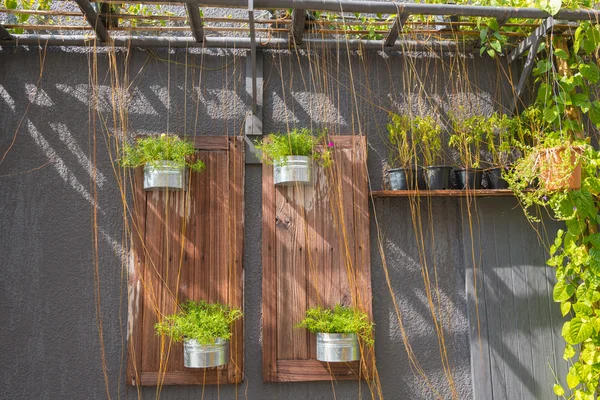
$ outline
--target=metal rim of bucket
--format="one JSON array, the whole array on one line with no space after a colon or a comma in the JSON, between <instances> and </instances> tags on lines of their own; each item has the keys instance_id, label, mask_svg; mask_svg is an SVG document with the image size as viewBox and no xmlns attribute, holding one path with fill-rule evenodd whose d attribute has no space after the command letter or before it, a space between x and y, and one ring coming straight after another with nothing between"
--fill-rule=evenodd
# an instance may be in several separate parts
<instances>
[{"instance_id":1,"label":"metal rim of bucket","mask_svg":"<svg viewBox=\"0 0 600 400\"><path fill-rule=\"evenodd\" d=\"M147 162L144 168L144 189L147 190L159 189L180 190L185 190L186 182L186 167L178 165L177 163L172 161L162 160L151 164Z\"/></svg>"},{"instance_id":2,"label":"metal rim of bucket","mask_svg":"<svg viewBox=\"0 0 600 400\"><path fill-rule=\"evenodd\" d=\"M360 354L357 333L317 333L317 360L325 362L345 362L356 361L360 359Z\"/></svg>"},{"instance_id":3,"label":"metal rim of bucket","mask_svg":"<svg viewBox=\"0 0 600 400\"><path fill-rule=\"evenodd\" d=\"M184 366L187 368L206 368L215 367L228 364L229 360L229 341L219 338L217 338L214 343L205 345L199 344L195 339L184 339Z\"/></svg>"},{"instance_id":4,"label":"metal rim of bucket","mask_svg":"<svg viewBox=\"0 0 600 400\"><path fill-rule=\"evenodd\" d=\"M305 156L287 156L283 162L275 163L274 168L274 184L277 186L285 186L297 184L307 185L312 183L312 158Z\"/></svg>"}]
</instances>

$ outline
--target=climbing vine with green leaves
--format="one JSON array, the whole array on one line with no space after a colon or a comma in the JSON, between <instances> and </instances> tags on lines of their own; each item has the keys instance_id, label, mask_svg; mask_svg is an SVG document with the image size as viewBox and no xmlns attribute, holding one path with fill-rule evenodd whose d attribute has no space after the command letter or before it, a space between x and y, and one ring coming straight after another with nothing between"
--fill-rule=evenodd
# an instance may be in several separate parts
<instances>
[{"instance_id":1,"label":"climbing vine with green leaves","mask_svg":"<svg viewBox=\"0 0 600 400\"><path fill-rule=\"evenodd\" d=\"M572 45L567 47L558 43L562 38L549 42L549 51L543 53L535 68L536 81L539 89L534 104L524 111L521 120L521 148L524 157L517 160L512 171L506 174L506 179L524 207L527 216L533 221L540 222L540 213L532 210L547 210L554 219L564 222L566 228L559 230L550 249L550 257L546 264L555 268L557 281L553 291L554 301L560 303L561 314L567 319L562 328L562 335L566 343L563 358L569 362L569 371L565 379L570 395L558 381L554 386L554 392L565 399L592 400L597 396L600 377L600 234L597 229L600 222L600 153L589 144L590 138L584 134L584 121L588 120L595 129L600 128L600 103L593 92L600 80L600 70L596 63L596 53L600 47L600 26L583 21L577 28ZM560 162L563 176L569 178L579 164L582 170L581 188L577 190L549 190L542 181L544 162L543 154L551 148L567 152Z\"/></svg>"}]
</instances>

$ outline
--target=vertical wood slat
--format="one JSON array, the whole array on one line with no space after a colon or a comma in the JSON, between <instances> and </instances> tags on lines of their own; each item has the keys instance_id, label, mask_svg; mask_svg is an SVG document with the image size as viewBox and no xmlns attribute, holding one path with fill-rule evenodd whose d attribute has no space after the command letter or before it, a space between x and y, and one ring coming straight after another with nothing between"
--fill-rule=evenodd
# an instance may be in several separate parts
<instances>
[{"instance_id":1,"label":"vertical wood slat","mask_svg":"<svg viewBox=\"0 0 600 400\"><path fill-rule=\"evenodd\" d=\"M463 240L465 244L466 277L474 399L533 398L539 399L556 398L552 390L556 375L561 378L569 366L562 359L563 344L559 334L562 324L558 307L552 300L553 270L545 265L547 252L537 233L531 228L516 203L506 204L506 200L487 199L478 201L477 208L479 218L472 248L467 222L463 215ZM546 220L543 227L548 230L551 236L559 226ZM479 322L474 311L475 300L479 306ZM474 250L476 263L473 270L472 254ZM481 326L481 335L477 334L477 323Z\"/></svg>"},{"instance_id":2,"label":"vertical wood slat","mask_svg":"<svg viewBox=\"0 0 600 400\"><path fill-rule=\"evenodd\" d=\"M191 384L215 384L238 383L243 379L243 324L240 320L232 327L233 335L230 345L230 361L227 366L202 370L187 369L183 367L183 344L163 340L154 334L154 324L162 315L174 312L178 303L187 299L216 301L243 308L243 278L242 265L243 243L243 190L244 184L243 163L243 140L239 137L195 137L194 142L198 151L197 156L205 161L208 169L201 173L191 173L189 177L189 190L181 192L169 191L140 192L143 176L141 169L136 172L136 203L143 195L145 210L136 211L134 218L145 226L144 240L133 241L135 259L144 256L137 274L130 276L130 290L137 284L142 286L141 308L144 312L141 318L130 313L130 348L128 371L138 371L137 378L133 372L128 372L128 384L155 385L159 383L170 385ZM142 211L146 218L141 218Z\"/></svg>"},{"instance_id":3,"label":"vertical wood slat","mask_svg":"<svg viewBox=\"0 0 600 400\"><path fill-rule=\"evenodd\" d=\"M143 239L145 235L146 217L146 194L142 187L143 177L143 173L140 169L133 171L133 208L134 218L129 225L129 230L131 234L131 248L132 256L129 264L128 295L128 312L129 316L128 327L128 359L126 375L126 381L128 385L135 385L140 382L140 378L142 370L142 346L142 330L137 328L141 323L144 303L141 298L143 289L141 280L142 268L145 262L145 251L142 250Z\"/></svg>"},{"instance_id":4,"label":"vertical wood slat","mask_svg":"<svg viewBox=\"0 0 600 400\"><path fill-rule=\"evenodd\" d=\"M306 309L317 304L330 307L338 303L357 306L371 315L371 303L368 192L366 168L366 142L364 137L334 136L334 166L327 170L315 168L315 181L313 187L273 187L272 166L263 166L263 379L268 382L286 382L316 380L358 379L361 366L358 362L341 365L322 363L315 360L315 335L294 327L303 317ZM367 352L368 362L363 365L373 365L374 353Z\"/></svg>"}]
</instances>

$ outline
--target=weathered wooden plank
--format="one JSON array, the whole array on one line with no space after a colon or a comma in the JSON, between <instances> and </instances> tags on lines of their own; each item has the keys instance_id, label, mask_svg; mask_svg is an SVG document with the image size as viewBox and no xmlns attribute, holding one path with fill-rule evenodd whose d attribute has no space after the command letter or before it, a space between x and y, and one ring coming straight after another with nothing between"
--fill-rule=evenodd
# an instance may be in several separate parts
<instances>
[{"instance_id":1,"label":"weathered wooden plank","mask_svg":"<svg viewBox=\"0 0 600 400\"><path fill-rule=\"evenodd\" d=\"M194 136L187 139L191 140L194 144L195 148L200 149L204 151L229 151L228 137L222 136Z\"/></svg>"},{"instance_id":2,"label":"weathered wooden plank","mask_svg":"<svg viewBox=\"0 0 600 400\"><path fill-rule=\"evenodd\" d=\"M278 381L283 382L312 381L328 381L333 379L338 380L357 380L360 366L358 361L347 363L326 363L315 360L277 360Z\"/></svg>"},{"instance_id":3,"label":"weathered wooden plank","mask_svg":"<svg viewBox=\"0 0 600 400\"><path fill-rule=\"evenodd\" d=\"M471 370L473 378L473 391L475 399L492 399L492 375L489 348L487 309L488 305L484 272L483 268L488 262L479 263L482 248L485 241L481 227L491 226L491 221L482 219L480 224L472 224L463 209L462 216L463 220L462 227L463 234L465 269L465 280L467 299L467 312L469 323L469 337L471 353ZM489 214L482 213L481 218L487 218ZM487 256L494 254L493 261L495 261L495 254L490 252Z\"/></svg>"},{"instance_id":4,"label":"weathered wooden plank","mask_svg":"<svg viewBox=\"0 0 600 400\"><path fill-rule=\"evenodd\" d=\"M133 208L134 218L128 222L128 226L131 236L131 246L132 256L129 262L128 293L128 313L129 317L128 326L128 359L126 375L127 385L137 385L140 381L140 375L142 371L142 319L144 302L141 296L143 296L143 266L145 263L145 244L144 242L146 222L146 193L143 189L143 168L138 168L133 173Z\"/></svg>"},{"instance_id":5,"label":"weathered wooden plank","mask_svg":"<svg viewBox=\"0 0 600 400\"><path fill-rule=\"evenodd\" d=\"M177 304L186 299L217 301L243 308L243 273L242 268L243 236L243 143L240 138L203 138L195 141L196 146L203 149L196 154L206 162L207 170L199 174L193 173L189 182L189 190L184 192L156 191L147 194L146 241L147 249L143 274L145 310L141 332L142 366L139 381L142 385L171 384L223 384L240 382L243 378L243 326L241 322L234 325L230 351L230 362L227 366L205 370L191 370L183 367L183 346L155 336L153 327L158 315L168 314L177 310Z\"/></svg>"},{"instance_id":6,"label":"weathered wooden plank","mask_svg":"<svg viewBox=\"0 0 600 400\"><path fill-rule=\"evenodd\" d=\"M229 211L228 240L234 246L229 246L228 260L229 304L243 308L243 265L244 213L244 186L238 183L244 181L244 141L242 137L234 137L229 139L229 199ZM241 382L243 378L244 349L243 332L243 318L234 323L232 330L235 340L232 341L230 350L231 360L228 370L228 376L229 382Z\"/></svg>"},{"instance_id":7,"label":"weathered wooden plank","mask_svg":"<svg viewBox=\"0 0 600 400\"><path fill-rule=\"evenodd\" d=\"M316 356L314 335L293 327L303 318L306 308L319 304L329 308L338 303L356 306L359 290L364 298L362 306L371 315L368 194L366 167L366 143L364 137L331 137L334 144L334 166L326 170L315 167L315 185L311 187L273 187L271 166L263 168L263 380L268 381L300 381L313 380L356 379L359 375L359 362L351 372L351 365L335 365L333 372L312 358ZM355 203L357 198L364 203L357 207ZM358 237L365 239L360 245L356 243Z\"/></svg>"},{"instance_id":8,"label":"weathered wooden plank","mask_svg":"<svg viewBox=\"0 0 600 400\"><path fill-rule=\"evenodd\" d=\"M370 220L369 209L369 193L368 180L363 178L368 176L366 155L367 155L366 141L358 140L355 144L356 149L353 153L355 158L353 162L354 190L354 209L355 255L357 295L356 302L357 307L368 314L373 320L372 309L372 303L370 253L370 237L369 224ZM374 348L370 347L362 346L361 350L363 363L361 363L363 375L369 380L372 378L372 374L375 368L375 359Z\"/></svg>"},{"instance_id":9,"label":"weathered wooden plank","mask_svg":"<svg viewBox=\"0 0 600 400\"><path fill-rule=\"evenodd\" d=\"M278 348L277 327L277 305L278 301L277 294L277 286L278 282L276 258L277 245L276 236L276 208L275 189L273 181L273 167L264 164L262 182L262 265L263 269L262 278L262 297L263 351L262 375L265 382L277 382L277 352Z\"/></svg>"}]
</instances>

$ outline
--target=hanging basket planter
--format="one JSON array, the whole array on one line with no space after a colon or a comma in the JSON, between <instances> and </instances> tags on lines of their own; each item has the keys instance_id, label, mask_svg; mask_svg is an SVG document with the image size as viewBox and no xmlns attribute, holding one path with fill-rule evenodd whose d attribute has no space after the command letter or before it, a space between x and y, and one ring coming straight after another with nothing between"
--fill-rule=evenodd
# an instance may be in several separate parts
<instances>
[{"instance_id":1,"label":"hanging basket planter","mask_svg":"<svg viewBox=\"0 0 600 400\"><path fill-rule=\"evenodd\" d=\"M284 158L284 161L274 164L274 184L277 186L288 186L297 184L304 185L308 185L312 183L312 158L305 156L288 156Z\"/></svg>"},{"instance_id":2,"label":"hanging basket planter","mask_svg":"<svg viewBox=\"0 0 600 400\"><path fill-rule=\"evenodd\" d=\"M184 339L184 366L187 368L206 368L215 367L228 364L229 360L229 341L218 338L214 343L206 345L202 345L193 339Z\"/></svg>"},{"instance_id":3,"label":"hanging basket planter","mask_svg":"<svg viewBox=\"0 0 600 400\"><path fill-rule=\"evenodd\" d=\"M577 190L581 188L581 164L578 157L583 153L583 148L578 146L569 147L563 146L539 150L539 166L540 182L544 189L551 191L564 189Z\"/></svg>"},{"instance_id":4,"label":"hanging basket planter","mask_svg":"<svg viewBox=\"0 0 600 400\"><path fill-rule=\"evenodd\" d=\"M158 161L151 164L147 163L144 168L144 190L162 189L177 190L185 190L186 186L186 167L178 165L178 163L171 161Z\"/></svg>"},{"instance_id":5,"label":"hanging basket planter","mask_svg":"<svg viewBox=\"0 0 600 400\"><path fill-rule=\"evenodd\" d=\"M357 334L353 333L317 333L317 360L325 362L345 362L356 361L360 359L360 354Z\"/></svg>"}]
</instances>

